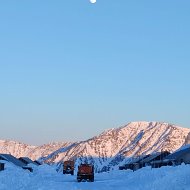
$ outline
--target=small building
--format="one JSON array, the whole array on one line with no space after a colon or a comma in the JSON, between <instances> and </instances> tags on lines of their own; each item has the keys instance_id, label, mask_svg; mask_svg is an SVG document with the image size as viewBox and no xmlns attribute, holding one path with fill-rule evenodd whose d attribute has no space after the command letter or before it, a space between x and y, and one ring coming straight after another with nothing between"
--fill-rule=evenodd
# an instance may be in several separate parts
<instances>
[{"instance_id":1,"label":"small building","mask_svg":"<svg viewBox=\"0 0 190 190\"><path fill-rule=\"evenodd\" d=\"M143 167L150 166L151 166L151 163L155 161L159 161L164 159L164 158L170 154L170 152L166 151L162 151L164 152L158 152L148 156L148 157L145 158L140 161L141 162L135 163L134 168L134 170L137 170Z\"/></svg>"},{"instance_id":2,"label":"small building","mask_svg":"<svg viewBox=\"0 0 190 190\"><path fill-rule=\"evenodd\" d=\"M190 164L190 145L185 145L187 146L184 146L179 149L173 153L167 156L165 159L170 160L172 160L174 162L175 160L175 165L178 165L182 163L189 164Z\"/></svg>"},{"instance_id":3,"label":"small building","mask_svg":"<svg viewBox=\"0 0 190 190\"><path fill-rule=\"evenodd\" d=\"M34 161L38 166L41 165L43 164L36 160Z\"/></svg>"},{"instance_id":4,"label":"small building","mask_svg":"<svg viewBox=\"0 0 190 190\"><path fill-rule=\"evenodd\" d=\"M34 161L33 162L30 158L26 157L20 157L19 160L25 164L28 165L28 164L32 164L38 166L40 165L38 164Z\"/></svg>"},{"instance_id":5,"label":"small building","mask_svg":"<svg viewBox=\"0 0 190 190\"><path fill-rule=\"evenodd\" d=\"M142 167L141 164L139 164L142 160L150 156L151 155L141 155L141 156L133 158L130 162L124 165L119 167L119 170L128 170L129 169L134 171Z\"/></svg>"},{"instance_id":6,"label":"small building","mask_svg":"<svg viewBox=\"0 0 190 190\"><path fill-rule=\"evenodd\" d=\"M175 160L163 159L165 160L158 160L151 162L151 168L159 168L163 166L174 166L176 162Z\"/></svg>"},{"instance_id":7,"label":"small building","mask_svg":"<svg viewBox=\"0 0 190 190\"><path fill-rule=\"evenodd\" d=\"M133 170L133 163L129 163L121 166L119 166L119 170L127 170L128 169Z\"/></svg>"},{"instance_id":8,"label":"small building","mask_svg":"<svg viewBox=\"0 0 190 190\"><path fill-rule=\"evenodd\" d=\"M0 154L0 160L5 160L12 163L17 166L23 168L21 169L26 169L30 171L33 169L31 167L27 167L27 165L19 160L15 157L10 154Z\"/></svg>"},{"instance_id":9,"label":"small building","mask_svg":"<svg viewBox=\"0 0 190 190\"><path fill-rule=\"evenodd\" d=\"M25 164L19 160L15 157L10 154L0 154L0 160L5 160L12 163L17 166L22 167L27 165Z\"/></svg>"}]
</instances>

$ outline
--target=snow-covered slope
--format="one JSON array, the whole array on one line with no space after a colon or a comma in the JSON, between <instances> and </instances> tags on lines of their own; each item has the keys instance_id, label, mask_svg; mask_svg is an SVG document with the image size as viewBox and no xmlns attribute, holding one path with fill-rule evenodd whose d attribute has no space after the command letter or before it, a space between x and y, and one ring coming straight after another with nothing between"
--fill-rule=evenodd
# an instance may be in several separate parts
<instances>
[{"instance_id":1,"label":"snow-covered slope","mask_svg":"<svg viewBox=\"0 0 190 190\"><path fill-rule=\"evenodd\" d=\"M33 146L25 144L20 142L9 140L0 140L0 153L11 154L16 157L21 157L25 156L29 157L33 160L35 160L39 158L46 157L57 150L61 148L69 146L69 145L73 143L69 142L54 142L47 144L46 144L39 146Z\"/></svg>"},{"instance_id":2,"label":"snow-covered slope","mask_svg":"<svg viewBox=\"0 0 190 190\"><path fill-rule=\"evenodd\" d=\"M20 142L9 140L0 140L0 153L11 154L17 157L21 157L26 155L35 148L36 148L35 146L31 146Z\"/></svg>"},{"instance_id":3,"label":"snow-covered slope","mask_svg":"<svg viewBox=\"0 0 190 190\"><path fill-rule=\"evenodd\" d=\"M48 157L52 152L56 152L55 151L68 146L72 144L71 142L53 142L51 143L42 145L34 148L24 156L30 157L33 161L34 160L41 158L41 159L45 157Z\"/></svg>"},{"instance_id":4,"label":"snow-covered slope","mask_svg":"<svg viewBox=\"0 0 190 190\"><path fill-rule=\"evenodd\" d=\"M68 147L63 150L56 150L56 157L53 153L53 157L49 157L45 158L46 162L49 160L51 162L61 162L68 159L77 159L76 162L90 162L94 164L97 171L103 171L113 167L128 161L129 158L138 156L144 154L150 154L154 152L166 150L172 152L176 150L181 147L184 143L187 136L190 131L190 129L183 128L173 125L167 123L155 122L132 122L122 127L105 131L101 134L92 138L92 139L74 144L74 146Z\"/></svg>"},{"instance_id":5,"label":"snow-covered slope","mask_svg":"<svg viewBox=\"0 0 190 190\"><path fill-rule=\"evenodd\" d=\"M41 161L53 163L58 163L58 167L65 160L72 159L76 159L76 164L82 162L89 162L94 164L96 171L104 171L118 166L127 162L130 158L159 151L164 151L166 150L172 152L176 150L182 146L187 141L188 137L187 137L190 132L190 129L184 128L179 127L171 124L159 122L132 122L128 124L119 128L111 129L105 131L101 134L85 141L78 142L72 143L68 142L58 143L51 143L43 145L38 147L28 146L24 144L10 141L10 143L7 141L0 141L0 152L5 153L10 153L18 157L23 156L27 156L33 159L38 159L39 157Z\"/></svg>"}]
</instances>

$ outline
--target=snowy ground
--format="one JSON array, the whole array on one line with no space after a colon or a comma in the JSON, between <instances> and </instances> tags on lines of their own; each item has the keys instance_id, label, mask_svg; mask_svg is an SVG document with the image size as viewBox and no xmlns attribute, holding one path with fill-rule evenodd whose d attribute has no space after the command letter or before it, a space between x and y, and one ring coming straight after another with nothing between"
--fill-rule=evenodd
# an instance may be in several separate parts
<instances>
[{"instance_id":1,"label":"snowy ground","mask_svg":"<svg viewBox=\"0 0 190 190\"><path fill-rule=\"evenodd\" d=\"M78 183L76 180L76 176L66 175L61 174L56 172L54 168L46 165L36 167L33 173L23 170L12 165L6 162L6 167L5 171L0 171L0 190L64 190L190 190L190 165L183 165L176 167L163 167L159 169L144 168L135 172L129 171L121 171L117 170L106 173L95 174L95 182L84 182Z\"/></svg>"}]
</instances>

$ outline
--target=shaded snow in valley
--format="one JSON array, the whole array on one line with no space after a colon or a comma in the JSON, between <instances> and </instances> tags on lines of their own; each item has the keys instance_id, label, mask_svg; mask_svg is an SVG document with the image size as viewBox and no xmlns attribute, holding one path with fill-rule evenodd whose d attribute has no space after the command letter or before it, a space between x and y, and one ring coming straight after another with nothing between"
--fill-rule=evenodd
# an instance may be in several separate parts
<instances>
[{"instance_id":1,"label":"shaded snow in valley","mask_svg":"<svg viewBox=\"0 0 190 190\"><path fill-rule=\"evenodd\" d=\"M32 173L26 170L23 170L11 164L6 162L5 170L0 172L0 190L48 190L46 189L54 190L113 190L151 190L190 190L190 165L183 165L175 167L164 167L157 169L152 169L149 167L143 168L135 172L123 170L116 170L109 172L95 174L95 182L84 182L78 183L76 180L76 175L73 176L69 175L64 175L61 173L57 173L54 167L47 165L43 165L38 167L34 167L34 172Z\"/></svg>"}]
</instances>

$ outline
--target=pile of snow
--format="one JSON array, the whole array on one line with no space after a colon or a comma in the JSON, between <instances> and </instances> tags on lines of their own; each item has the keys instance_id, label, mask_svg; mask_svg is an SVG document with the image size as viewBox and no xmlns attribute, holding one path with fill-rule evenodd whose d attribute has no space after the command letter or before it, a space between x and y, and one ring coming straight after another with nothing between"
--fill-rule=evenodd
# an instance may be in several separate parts
<instances>
[{"instance_id":1,"label":"pile of snow","mask_svg":"<svg viewBox=\"0 0 190 190\"><path fill-rule=\"evenodd\" d=\"M61 173L57 173L54 167L47 165L43 165L35 168L33 173L22 169L11 164L6 161L5 170L0 172L0 189L5 190L48 190L46 189L55 190L117 190L115 189L123 190L159 190L190 190L190 165L183 165L176 167L164 167L157 169L152 169L149 167L143 168L135 172L122 170L123 171L116 170L109 172L95 174L95 182L84 182L78 183L76 180L76 175L73 176L69 175L64 175Z\"/></svg>"},{"instance_id":2,"label":"pile of snow","mask_svg":"<svg viewBox=\"0 0 190 190\"><path fill-rule=\"evenodd\" d=\"M96 3L96 0L91 0L89 1L93 4Z\"/></svg>"}]
</instances>

